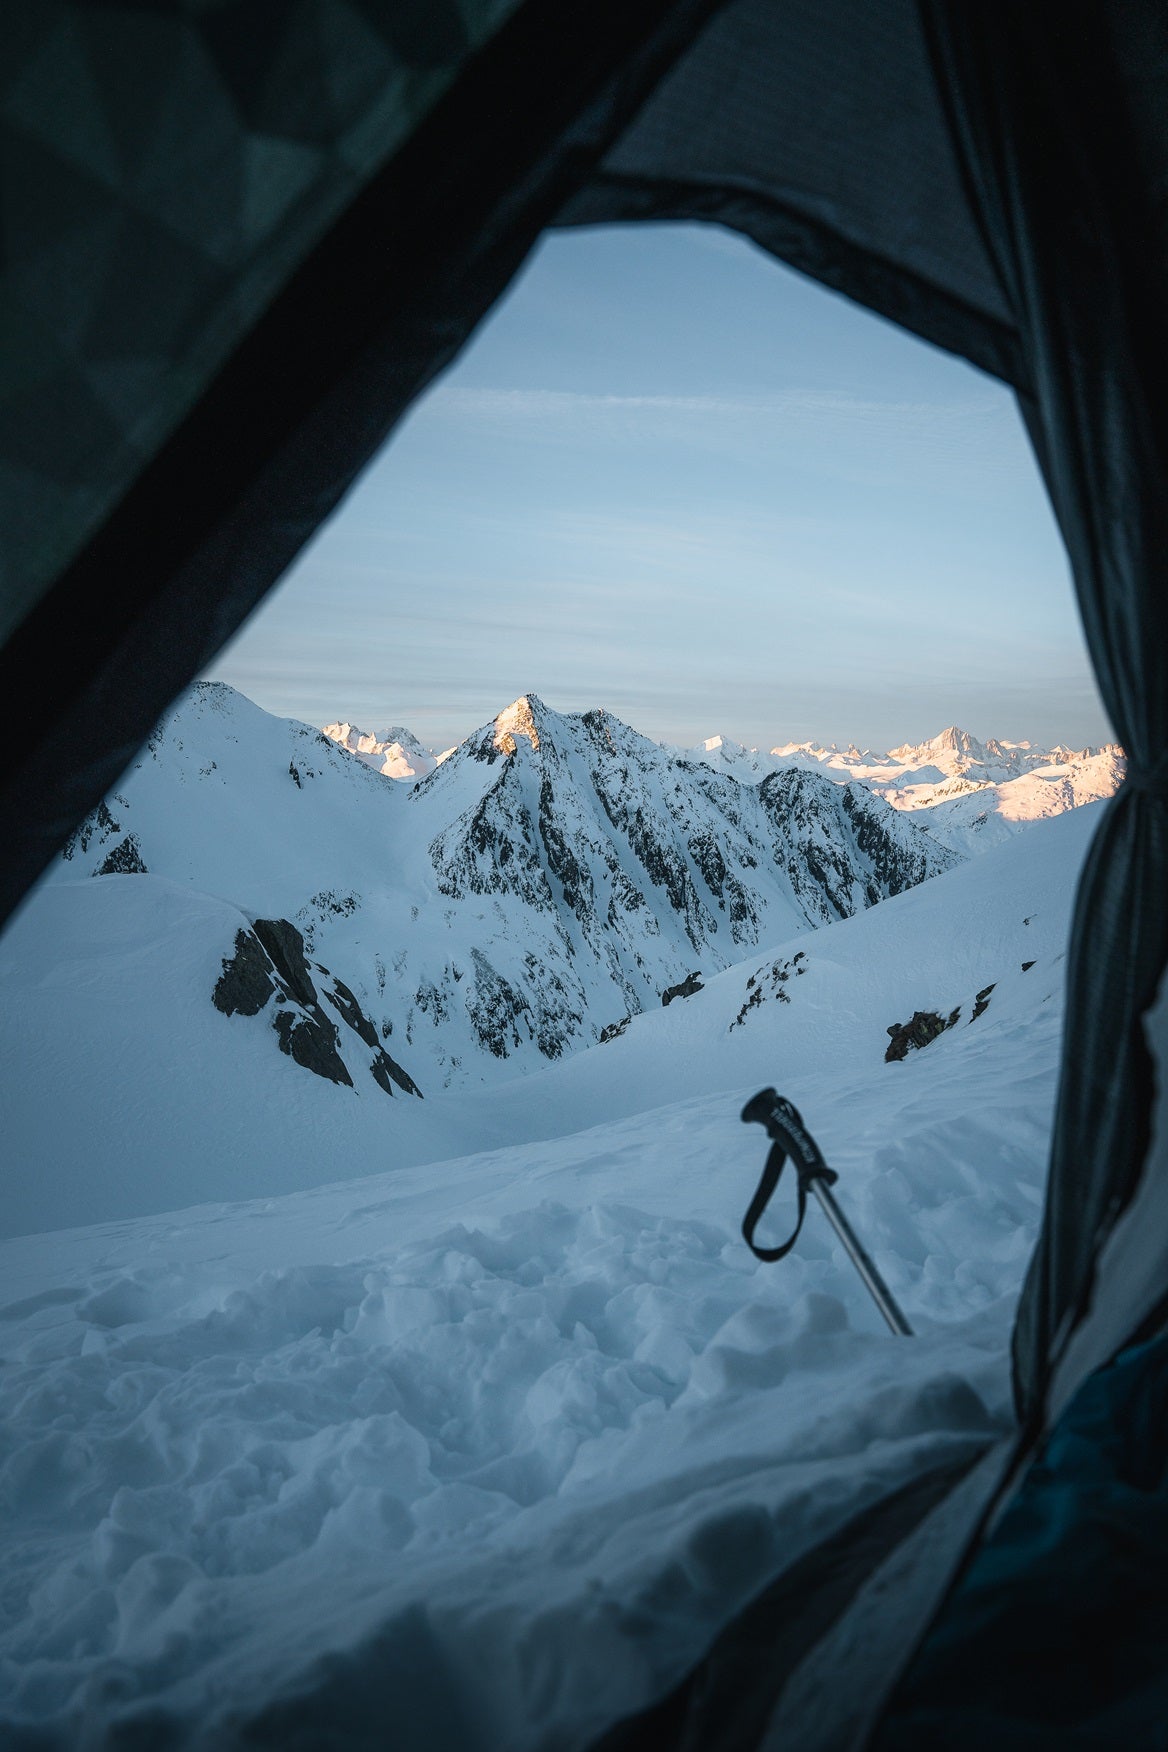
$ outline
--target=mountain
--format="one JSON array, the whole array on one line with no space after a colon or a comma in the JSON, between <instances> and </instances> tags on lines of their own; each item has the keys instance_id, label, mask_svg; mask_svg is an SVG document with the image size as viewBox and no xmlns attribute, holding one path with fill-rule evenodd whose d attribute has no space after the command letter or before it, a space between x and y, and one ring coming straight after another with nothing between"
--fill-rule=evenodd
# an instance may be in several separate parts
<instances>
[{"instance_id":1,"label":"mountain","mask_svg":"<svg viewBox=\"0 0 1168 1752\"><path fill-rule=\"evenodd\" d=\"M1073 751L1058 749L1034 756L1032 764L1015 777L1000 781L959 777L884 794L895 806L910 812L938 841L967 856L988 849L1037 822L1112 796L1122 781L1126 764L1121 750L1114 745Z\"/></svg>"},{"instance_id":2,"label":"mountain","mask_svg":"<svg viewBox=\"0 0 1168 1752\"><path fill-rule=\"evenodd\" d=\"M502 1057L532 1036L546 1057L557 1057L571 1041L597 1039L600 1027L659 1002L664 991L699 963L706 972L727 966L763 939L843 918L950 866L954 859L862 787L840 788L814 775L775 774L751 789L675 758L603 710L562 716L529 694L470 738L409 799L431 832L430 850L441 894L467 905L490 895L496 907L520 904L522 925L481 939L473 959L480 1039ZM463 974L452 965L438 989L427 994L435 1020L446 1020Z\"/></svg>"},{"instance_id":3,"label":"mountain","mask_svg":"<svg viewBox=\"0 0 1168 1752\"><path fill-rule=\"evenodd\" d=\"M61 884L98 876L156 878L229 901L243 920L227 930L220 954L231 960L239 928L281 929L318 993L293 1027L289 978L247 1024L273 1030L285 1052L320 1037L319 1016L337 1030L337 1052L363 1093L381 1051L424 1096L588 1047L695 974L705 979L763 944L843 918L953 866L957 857L860 785L838 785L815 773L779 771L752 787L675 757L603 711L558 715L532 694L518 700L413 787L395 786L317 730L268 716L228 687L202 683L159 727L135 766L66 847L50 878ZM345 1032L345 1003L361 1018Z\"/></svg>"},{"instance_id":4,"label":"mountain","mask_svg":"<svg viewBox=\"0 0 1168 1752\"><path fill-rule=\"evenodd\" d=\"M785 744L764 753L716 735L687 754L746 783L758 783L766 774L791 768L821 773L841 783L858 781L900 811L911 814L936 839L965 856L984 851L1037 820L1111 796L1123 779L1124 751L1116 743L1074 750L1060 745L1045 751L1026 742L982 741L954 725L922 744L904 745L883 754L851 745Z\"/></svg>"},{"instance_id":5,"label":"mountain","mask_svg":"<svg viewBox=\"0 0 1168 1752\"><path fill-rule=\"evenodd\" d=\"M392 726L384 730L379 738L375 733L361 731L346 721L324 725L323 734L385 776L400 780L415 780L427 776L451 751L436 752L423 746L409 730L401 726Z\"/></svg>"}]
</instances>

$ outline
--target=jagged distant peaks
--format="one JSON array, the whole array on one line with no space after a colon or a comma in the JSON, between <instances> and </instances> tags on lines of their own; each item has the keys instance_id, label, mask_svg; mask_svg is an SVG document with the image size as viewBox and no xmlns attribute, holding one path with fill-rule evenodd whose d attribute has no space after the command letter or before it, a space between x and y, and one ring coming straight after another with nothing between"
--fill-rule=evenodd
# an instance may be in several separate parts
<instances>
[{"instance_id":1,"label":"jagged distant peaks","mask_svg":"<svg viewBox=\"0 0 1168 1752\"><path fill-rule=\"evenodd\" d=\"M392 724L379 736L341 720L325 727L324 735L382 775L414 785L455 755L451 768L462 772L525 752L541 764L589 744L597 755L620 753L622 760L652 761L655 753L713 770L748 786L760 785L774 774L794 768L818 773L841 785L859 781L898 810L929 810L928 829L943 840L968 852L973 830L988 841L1007 831L1006 823L1021 823L1111 794L1123 778L1123 750L1112 744L1078 750L1059 745L1045 750L1027 740L981 739L954 723L919 744L905 743L883 754L855 744L793 742L760 751L719 732L684 750L653 742L602 708L563 714L548 706L536 692L524 692L461 743L440 752L424 746L407 727Z\"/></svg>"},{"instance_id":2,"label":"jagged distant peaks","mask_svg":"<svg viewBox=\"0 0 1168 1752\"><path fill-rule=\"evenodd\" d=\"M919 745L906 745L888 751L890 760L907 762L915 760L926 761L931 757L945 754L984 763L988 756L988 747L966 731L951 724L934 737ZM1029 748L1029 744L1016 746Z\"/></svg>"},{"instance_id":3,"label":"jagged distant peaks","mask_svg":"<svg viewBox=\"0 0 1168 1752\"><path fill-rule=\"evenodd\" d=\"M380 735L362 730L347 721L337 721L323 727L323 735L387 777L414 780L427 776L452 750L440 752L426 748L412 732L400 725L391 725Z\"/></svg>"}]
</instances>

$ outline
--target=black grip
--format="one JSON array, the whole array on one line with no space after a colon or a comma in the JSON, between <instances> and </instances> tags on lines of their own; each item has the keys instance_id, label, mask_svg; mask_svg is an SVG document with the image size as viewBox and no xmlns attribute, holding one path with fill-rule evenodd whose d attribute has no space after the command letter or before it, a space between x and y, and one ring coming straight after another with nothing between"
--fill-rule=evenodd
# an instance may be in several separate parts
<instances>
[{"instance_id":1,"label":"black grip","mask_svg":"<svg viewBox=\"0 0 1168 1752\"><path fill-rule=\"evenodd\" d=\"M808 1189L815 1178L823 1179L829 1186L839 1178L827 1165L817 1144L805 1127L797 1109L771 1087L761 1091L745 1105L741 1117L745 1123L762 1123L772 1143L759 1183L743 1220L742 1231L744 1240L756 1257L767 1263L779 1261L790 1252L797 1240L804 1222ZM774 1248L759 1247L754 1240L755 1231L776 1189L788 1155L794 1160L797 1179L797 1219L794 1230L785 1242Z\"/></svg>"}]
</instances>

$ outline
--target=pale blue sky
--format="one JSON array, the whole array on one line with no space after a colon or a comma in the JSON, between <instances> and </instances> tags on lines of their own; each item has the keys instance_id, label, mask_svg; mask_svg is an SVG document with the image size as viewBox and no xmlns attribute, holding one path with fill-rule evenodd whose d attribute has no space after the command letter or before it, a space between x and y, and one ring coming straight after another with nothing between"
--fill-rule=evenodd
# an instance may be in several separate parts
<instances>
[{"instance_id":1,"label":"pale blue sky","mask_svg":"<svg viewBox=\"0 0 1168 1752\"><path fill-rule=\"evenodd\" d=\"M718 732L758 746L811 738L889 747L956 722L978 734L1080 744L1109 736L1089 673L1063 552L1012 398L1002 386L778 265L743 240L713 227L642 226L550 235L451 371L417 405L341 507L211 671L273 711L319 723L344 717L369 729L402 722L435 746L456 741L526 690L564 711L604 705L652 737L688 744Z\"/></svg>"}]
</instances>

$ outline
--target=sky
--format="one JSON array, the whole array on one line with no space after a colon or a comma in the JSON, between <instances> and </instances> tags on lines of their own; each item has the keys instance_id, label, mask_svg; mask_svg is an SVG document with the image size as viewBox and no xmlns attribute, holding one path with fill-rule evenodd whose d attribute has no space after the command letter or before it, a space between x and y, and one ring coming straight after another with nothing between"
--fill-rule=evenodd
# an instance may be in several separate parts
<instances>
[{"instance_id":1,"label":"sky","mask_svg":"<svg viewBox=\"0 0 1168 1752\"><path fill-rule=\"evenodd\" d=\"M550 234L451 368L414 407L333 516L209 671L269 710L316 724L345 719L366 730L404 724L430 746L450 746L526 691L564 712L604 706L652 738L686 746L718 733L757 747L808 740L884 748L925 739L952 722L981 736L1078 745L1111 737L1089 670L1062 545L1011 394L1001 384L785 268L741 238L714 226L640 225Z\"/></svg>"}]
</instances>

